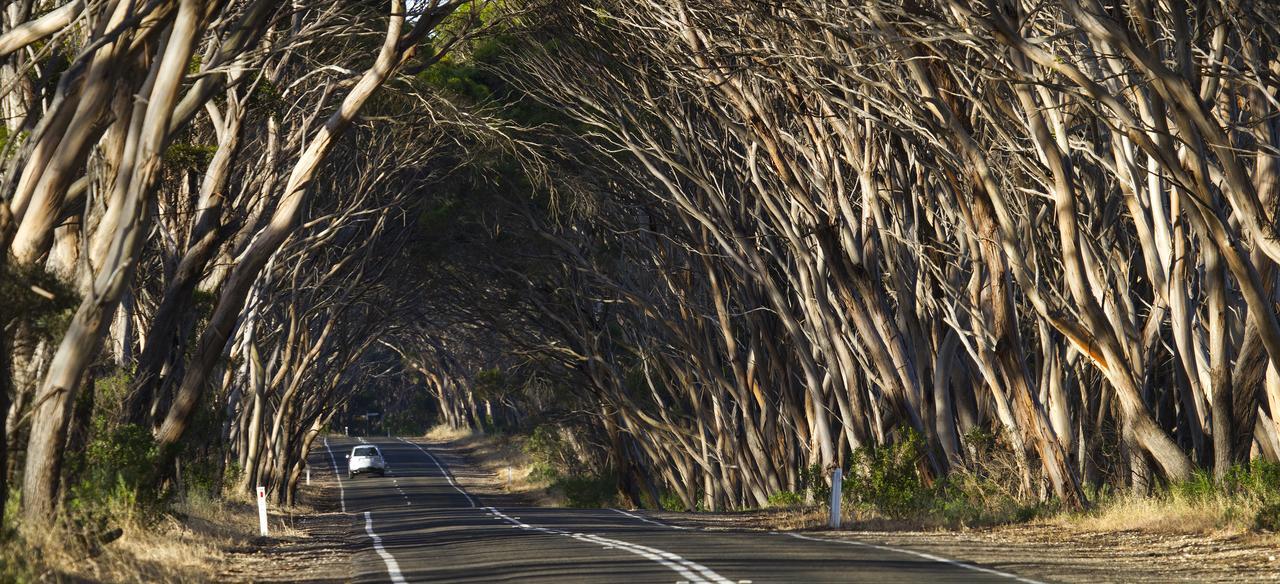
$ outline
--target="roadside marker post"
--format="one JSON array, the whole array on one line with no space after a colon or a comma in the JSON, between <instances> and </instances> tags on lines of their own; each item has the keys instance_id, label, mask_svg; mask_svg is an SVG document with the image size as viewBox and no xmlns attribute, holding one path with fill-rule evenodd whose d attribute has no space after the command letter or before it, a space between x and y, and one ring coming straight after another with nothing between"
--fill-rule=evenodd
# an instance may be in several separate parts
<instances>
[{"instance_id":1,"label":"roadside marker post","mask_svg":"<svg viewBox=\"0 0 1280 584\"><path fill-rule=\"evenodd\" d=\"M306 485L310 486L311 484L311 472L309 466L306 469Z\"/></svg>"},{"instance_id":2,"label":"roadside marker post","mask_svg":"<svg viewBox=\"0 0 1280 584\"><path fill-rule=\"evenodd\" d=\"M842 469L837 468L833 471L832 480L830 510L831 508L830 525L833 529L839 529L841 525L842 473Z\"/></svg>"},{"instance_id":3,"label":"roadside marker post","mask_svg":"<svg viewBox=\"0 0 1280 584\"><path fill-rule=\"evenodd\" d=\"M257 490L257 497L260 533L261 536L268 536L268 526L266 500L266 492L264 487L258 485Z\"/></svg>"}]
</instances>

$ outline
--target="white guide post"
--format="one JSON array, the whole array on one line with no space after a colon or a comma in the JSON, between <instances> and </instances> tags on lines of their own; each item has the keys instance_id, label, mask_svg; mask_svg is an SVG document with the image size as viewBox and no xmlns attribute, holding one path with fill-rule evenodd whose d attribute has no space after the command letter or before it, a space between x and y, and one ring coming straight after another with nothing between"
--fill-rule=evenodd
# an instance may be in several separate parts
<instances>
[{"instance_id":1,"label":"white guide post","mask_svg":"<svg viewBox=\"0 0 1280 584\"><path fill-rule=\"evenodd\" d=\"M268 536L268 528L266 494L265 488L261 486L257 486L257 497L260 533L261 536Z\"/></svg>"},{"instance_id":2,"label":"white guide post","mask_svg":"<svg viewBox=\"0 0 1280 584\"><path fill-rule=\"evenodd\" d=\"M310 486L311 484L311 474L310 469L308 466L306 469L305 479L306 481L306 485Z\"/></svg>"},{"instance_id":3,"label":"white guide post","mask_svg":"<svg viewBox=\"0 0 1280 584\"><path fill-rule=\"evenodd\" d=\"M833 471L831 489L830 514L830 525L833 529L837 529L841 527L842 469L837 468Z\"/></svg>"}]
</instances>

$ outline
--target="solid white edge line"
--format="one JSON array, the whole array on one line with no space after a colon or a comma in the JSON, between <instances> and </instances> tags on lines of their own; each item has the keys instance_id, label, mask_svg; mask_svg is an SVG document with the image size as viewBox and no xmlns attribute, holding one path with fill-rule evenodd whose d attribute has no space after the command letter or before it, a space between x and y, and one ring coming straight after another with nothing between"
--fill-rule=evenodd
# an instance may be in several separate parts
<instances>
[{"instance_id":1,"label":"solid white edge line","mask_svg":"<svg viewBox=\"0 0 1280 584\"><path fill-rule=\"evenodd\" d=\"M793 533L780 533L795 538L817 542L834 543L864 547L910 555L937 562L975 571L1006 578L1027 584L1045 584L1039 581L992 569L974 565L922 552L852 540L819 538Z\"/></svg>"},{"instance_id":2,"label":"solid white edge line","mask_svg":"<svg viewBox=\"0 0 1280 584\"><path fill-rule=\"evenodd\" d=\"M331 461L331 465L334 471L340 491L340 499L341 511L345 513L346 512L345 501L345 492L339 470L337 466L336 459L328 443L327 436L323 440L325 447Z\"/></svg>"},{"instance_id":3,"label":"solid white edge line","mask_svg":"<svg viewBox=\"0 0 1280 584\"><path fill-rule=\"evenodd\" d=\"M799 539L818 542L835 543L865 547L915 556L921 558L970 570L989 574L1009 579L1026 584L1045 584L1039 581L1004 572L922 552L852 540L820 538L793 533L770 531L771 535L785 535ZM685 530L692 529L688 527L664 523L618 509L612 508L611 510L628 517L670 529Z\"/></svg>"},{"instance_id":4,"label":"solid white edge line","mask_svg":"<svg viewBox=\"0 0 1280 584\"><path fill-rule=\"evenodd\" d=\"M438 459L431 453L420 445L408 441L398 437L396 439L406 444L413 446L428 456L451 486L466 498L472 508L477 507L475 500L455 482L451 474L446 471Z\"/></svg>"},{"instance_id":5,"label":"solid white edge line","mask_svg":"<svg viewBox=\"0 0 1280 584\"><path fill-rule=\"evenodd\" d=\"M375 550L381 557L385 563L388 574L391 580L395 584L408 584L400 571L398 563L392 554L386 550L382 543L382 539L374 532L371 515L370 511L365 511L365 530L373 542Z\"/></svg>"},{"instance_id":6,"label":"solid white edge line","mask_svg":"<svg viewBox=\"0 0 1280 584\"><path fill-rule=\"evenodd\" d=\"M655 562L674 571L691 583L736 584L733 580L725 578L707 567L670 552L638 544L591 534L574 533L530 525L508 515L493 507L484 507L483 509L518 528L532 530L550 534L569 537L577 540L623 550Z\"/></svg>"}]
</instances>

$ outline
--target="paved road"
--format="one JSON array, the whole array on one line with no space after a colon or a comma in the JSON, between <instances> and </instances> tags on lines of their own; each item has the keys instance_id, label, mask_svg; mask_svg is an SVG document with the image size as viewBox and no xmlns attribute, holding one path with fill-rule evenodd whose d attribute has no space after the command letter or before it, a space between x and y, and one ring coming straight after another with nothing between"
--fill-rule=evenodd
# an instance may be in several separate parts
<instances>
[{"instance_id":1,"label":"paved road","mask_svg":"<svg viewBox=\"0 0 1280 584\"><path fill-rule=\"evenodd\" d=\"M916 552L845 541L839 542L803 535L695 530L656 522L639 512L513 507L472 496L456 483L447 465L422 444L395 438L368 438L368 442L380 447L392 471L387 477L346 478L346 455L359 438L329 439L313 456L311 468L335 471L340 481L339 504L353 516L352 538L358 545L352 559L352 578L358 582L626 582L753 583L776 582L1030 582L1005 573Z\"/></svg>"}]
</instances>

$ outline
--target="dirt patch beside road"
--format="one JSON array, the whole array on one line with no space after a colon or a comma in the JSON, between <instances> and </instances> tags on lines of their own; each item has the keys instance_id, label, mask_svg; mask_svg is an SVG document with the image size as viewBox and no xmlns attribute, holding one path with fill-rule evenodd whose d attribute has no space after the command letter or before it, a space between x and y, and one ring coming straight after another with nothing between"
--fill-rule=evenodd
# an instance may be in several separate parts
<instances>
[{"instance_id":1,"label":"dirt patch beside road","mask_svg":"<svg viewBox=\"0 0 1280 584\"><path fill-rule=\"evenodd\" d=\"M222 570L212 581L225 582L345 582L350 580L352 543L359 540L351 533L357 527L352 515L339 512L337 482L332 474L314 470L313 485L300 487L299 498L305 504L271 517L272 525L283 524L290 528L276 537L258 538L227 550Z\"/></svg>"},{"instance_id":2,"label":"dirt patch beside road","mask_svg":"<svg viewBox=\"0 0 1280 584\"><path fill-rule=\"evenodd\" d=\"M653 512L646 515L671 523L711 530L778 530L813 537L846 540L913 550L995 569L1046 582L1251 582L1280 580L1280 536L1234 531L1230 532L1183 534L1145 532L1137 530L1085 530L1048 521L1014 525L960 530L865 530L854 524L851 529L833 530L821 527L826 519L822 512L778 509L733 513L689 513Z\"/></svg>"}]
</instances>

